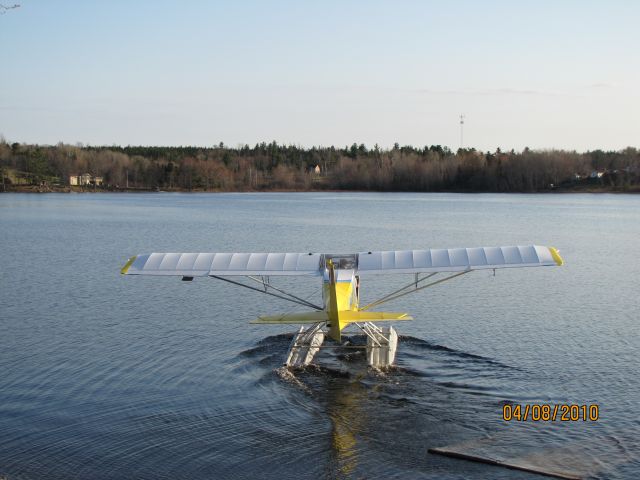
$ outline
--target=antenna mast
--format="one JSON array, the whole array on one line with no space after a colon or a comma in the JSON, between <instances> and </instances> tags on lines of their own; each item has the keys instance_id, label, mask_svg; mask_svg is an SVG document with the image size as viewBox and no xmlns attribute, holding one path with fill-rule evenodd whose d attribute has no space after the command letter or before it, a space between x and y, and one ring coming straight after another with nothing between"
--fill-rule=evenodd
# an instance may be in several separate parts
<instances>
[{"instance_id":1,"label":"antenna mast","mask_svg":"<svg viewBox=\"0 0 640 480\"><path fill-rule=\"evenodd\" d=\"M460 115L460 148L462 149L464 145L463 142L463 132L464 120L465 116L464 115Z\"/></svg>"}]
</instances>

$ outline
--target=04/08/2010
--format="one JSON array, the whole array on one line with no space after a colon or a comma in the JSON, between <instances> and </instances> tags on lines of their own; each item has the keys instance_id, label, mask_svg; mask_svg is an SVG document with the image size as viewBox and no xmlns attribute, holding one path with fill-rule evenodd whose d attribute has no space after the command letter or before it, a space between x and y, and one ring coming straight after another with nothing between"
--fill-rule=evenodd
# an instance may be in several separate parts
<instances>
[{"instance_id":1,"label":"04/08/2010","mask_svg":"<svg viewBox=\"0 0 640 480\"><path fill-rule=\"evenodd\" d=\"M599 418L599 406L595 404L590 405L568 404L504 404L502 411L502 417L504 421L565 421L597 421Z\"/></svg>"}]
</instances>

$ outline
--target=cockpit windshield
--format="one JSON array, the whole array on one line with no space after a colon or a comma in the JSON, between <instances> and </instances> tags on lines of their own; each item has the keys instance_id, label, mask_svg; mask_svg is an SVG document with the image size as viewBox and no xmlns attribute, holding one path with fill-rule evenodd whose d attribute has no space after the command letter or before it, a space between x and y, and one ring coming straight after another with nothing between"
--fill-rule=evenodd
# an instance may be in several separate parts
<instances>
[{"instance_id":1,"label":"cockpit windshield","mask_svg":"<svg viewBox=\"0 0 640 480\"><path fill-rule=\"evenodd\" d=\"M324 254L324 261L326 267L328 261L331 259L336 269L345 270L355 270L357 267L357 254Z\"/></svg>"}]
</instances>

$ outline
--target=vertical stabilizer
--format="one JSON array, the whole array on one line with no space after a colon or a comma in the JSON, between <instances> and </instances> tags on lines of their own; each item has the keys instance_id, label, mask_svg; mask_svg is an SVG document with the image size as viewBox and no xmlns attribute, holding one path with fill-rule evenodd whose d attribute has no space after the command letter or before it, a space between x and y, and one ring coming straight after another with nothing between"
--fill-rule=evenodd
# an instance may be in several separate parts
<instances>
[{"instance_id":1,"label":"vertical stabilizer","mask_svg":"<svg viewBox=\"0 0 640 480\"><path fill-rule=\"evenodd\" d=\"M327 265L329 276L329 303L328 307L329 327L329 335L337 342L341 342L341 328L339 320L339 313L337 301L336 283L336 276L333 261L328 259Z\"/></svg>"}]
</instances>

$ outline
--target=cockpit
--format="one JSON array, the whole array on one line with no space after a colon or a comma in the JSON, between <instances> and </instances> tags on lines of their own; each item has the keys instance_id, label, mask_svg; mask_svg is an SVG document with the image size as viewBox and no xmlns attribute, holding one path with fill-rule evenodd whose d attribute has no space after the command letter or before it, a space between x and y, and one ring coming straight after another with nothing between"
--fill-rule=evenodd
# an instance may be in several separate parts
<instances>
[{"instance_id":1,"label":"cockpit","mask_svg":"<svg viewBox=\"0 0 640 480\"><path fill-rule=\"evenodd\" d=\"M353 270L357 269L357 254L324 254L324 263L325 267L330 259L333 263L335 269L342 270Z\"/></svg>"}]
</instances>

